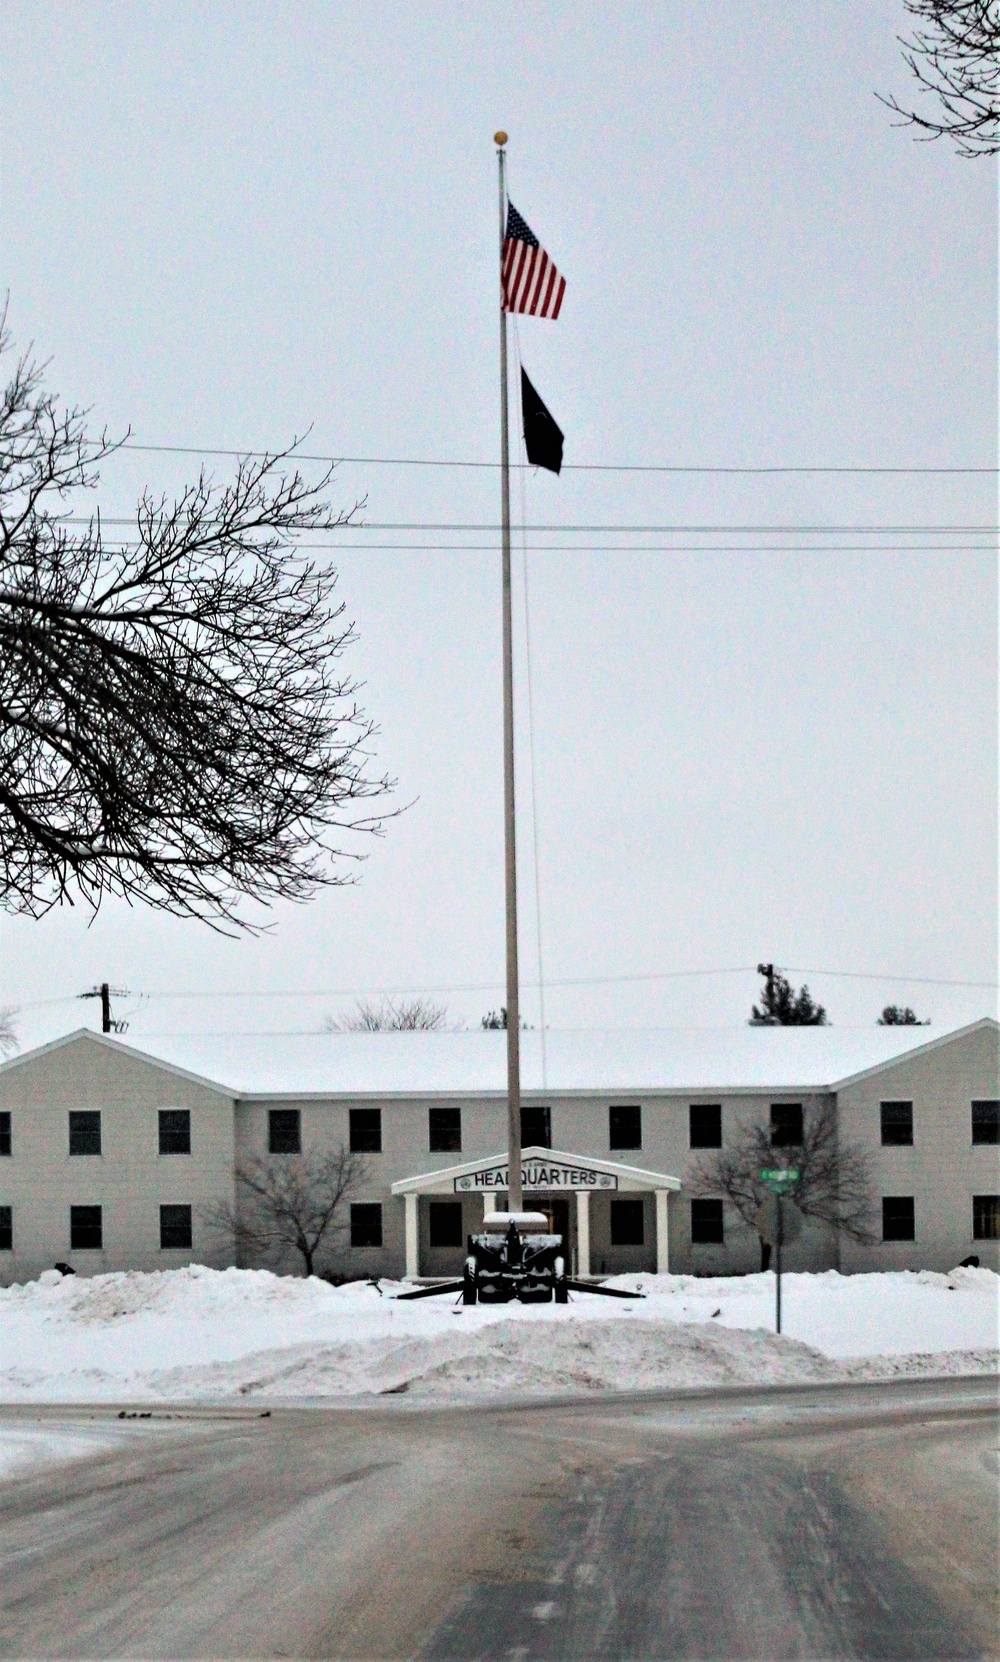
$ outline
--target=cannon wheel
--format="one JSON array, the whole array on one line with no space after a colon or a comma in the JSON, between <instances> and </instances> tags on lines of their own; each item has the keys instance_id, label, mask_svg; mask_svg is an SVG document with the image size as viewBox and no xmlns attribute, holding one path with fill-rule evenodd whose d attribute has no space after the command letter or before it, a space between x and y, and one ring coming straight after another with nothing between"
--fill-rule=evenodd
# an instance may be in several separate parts
<instances>
[{"instance_id":1,"label":"cannon wheel","mask_svg":"<svg viewBox=\"0 0 1000 1662\"><path fill-rule=\"evenodd\" d=\"M462 1301L464 1305L475 1305L477 1302L477 1286L475 1277L466 1271L463 1278L463 1282Z\"/></svg>"},{"instance_id":2,"label":"cannon wheel","mask_svg":"<svg viewBox=\"0 0 1000 1662\"><path fill-rule=\"evenodd\" d=\"M565 1277L561 1277L555 1281L554 1300L556 1304L566 1304L569 1302L568 1291L568 1286Z\"/></svg>"}]
</instances>

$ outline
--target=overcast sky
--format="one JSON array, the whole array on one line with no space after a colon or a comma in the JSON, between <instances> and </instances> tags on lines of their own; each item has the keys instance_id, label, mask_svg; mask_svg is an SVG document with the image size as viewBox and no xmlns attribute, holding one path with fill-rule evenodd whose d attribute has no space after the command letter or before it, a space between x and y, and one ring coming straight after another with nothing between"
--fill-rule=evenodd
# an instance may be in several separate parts
<instances>
[{"instance_id":1,"label":"overcast sky","mask_svg":"<svg viewBox=\"0 0 1000 1662\"><path fill-rule=\"evenodd\" d=\"M873 95L908 90L895 36L905 23L901 0L661 0L661 4L191 3L5 3L2 12L2 275L14 336L51 360L50 383L104 426L152 446L279 447L312 425L307 449L339 456L498 459L496 126L509 130L510 195L568 279L559 322L521 321L519 351L566 436L567 462L722 466L996 466L997 172L910 139ZM531 525L895 527L887 532L528 534L539 871L547 1021L555 1028L737 1024L747 1017L761 957L806 978L836 1024L867 1025L887 1001L911 1003L938 1026L994 1010L989 988L922 985L919 980L996 981L996 563L989 536L897 528L995 525L996 481L987 477L573 474L525 477ZM358 639L349 656L404 812L371 847L357 885L274 911L267 936L231 941L144 909L57 910L42 921L0 918L0 997L20 1007L23 1045L100 1018L72 996L104 978L130 990L131 1034L314 1029L356 989L441 987L452 1020L473 1023L503 996L499 555L496 534L368 531L340 539L332 556ZM497 472L344 464L333 495L377 524L497 522ZM517 679L522 971L538 981L521 555L518 551ZM140 488L173 491L198 468L197 458L126 452L107 467L99 496L105 516L130 515ZM830 972L888 972L878 981L834 977Z\"/></svg>"}]
</instances>

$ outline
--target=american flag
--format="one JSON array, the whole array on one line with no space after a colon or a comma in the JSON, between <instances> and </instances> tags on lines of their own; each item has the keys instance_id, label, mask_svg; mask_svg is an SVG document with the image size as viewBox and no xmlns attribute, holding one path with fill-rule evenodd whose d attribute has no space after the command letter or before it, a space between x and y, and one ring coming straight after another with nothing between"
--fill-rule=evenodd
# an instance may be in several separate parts
<instances>
[{"instance_id":1,"label":"american flag","mask_svg":"<svg viewBox=\"0 0 1000 1662\"><path fill-rule=\"evenodd\" d=\"M565 289L565 281L531 229L508 200L506 232L503 248L501 274L503 310L513 313L522 313L554 320L558 318Z\"/></svg>"}]
</instances>

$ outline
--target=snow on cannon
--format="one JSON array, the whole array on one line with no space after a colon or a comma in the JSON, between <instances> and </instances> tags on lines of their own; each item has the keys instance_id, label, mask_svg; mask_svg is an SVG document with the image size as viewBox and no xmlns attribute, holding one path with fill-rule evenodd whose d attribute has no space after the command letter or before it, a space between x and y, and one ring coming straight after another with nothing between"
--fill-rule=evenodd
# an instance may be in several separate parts
<instances>
[{"instance_id":1,"label":"snow on cannon","mask_svg":"<svg viewBox=\"0 0 1000 1662\"><path fill-rule=\"evenodd\" d=\"M583 1282L567 1275L563 1236L549 1232L549 1221L543 1212L494 1212L485 1216L482 1233L469 1235L463 1279L420 1288L396 1296L404 1301L461 1291L463 1304L490 1303L567 1303L570 1290L622 1298L641 1298L645 1295Z\"/></svg>"}]
</instances>

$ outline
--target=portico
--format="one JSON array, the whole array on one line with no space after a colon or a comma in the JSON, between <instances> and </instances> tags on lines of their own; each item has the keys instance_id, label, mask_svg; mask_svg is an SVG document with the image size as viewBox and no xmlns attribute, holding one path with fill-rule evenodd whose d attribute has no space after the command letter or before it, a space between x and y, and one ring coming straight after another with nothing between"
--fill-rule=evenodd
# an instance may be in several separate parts
<instances>
[{"instance_id":1,"label":"portico","mask_svg":"<svg viewBox=\"0 0 1000 1662\"><path fill-rule=\"evenodd\" d=\"M545 1210L556 1217L563 1212L559 1202L574 1202L576 1275L585 1277L591 1274L591 1200L592 1196L637 1197L653 1194L655 1209L655 1248L657 1273L669 1273L669 1193L679 1191L682 1183L676 1177L586 1155L535 1146L522 1150L522 1182L526 1205ZM391 1186L391 1195L403 1197L405 1210L405 1277L420 1276L419 1197L423 1196L462 1198L482 1195L483 1215L502 1208L508 1185L508 1164L504 1153L396 1180Z\"/></svg>"}]
</instances>

